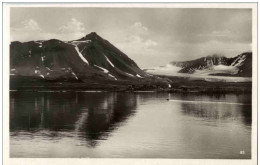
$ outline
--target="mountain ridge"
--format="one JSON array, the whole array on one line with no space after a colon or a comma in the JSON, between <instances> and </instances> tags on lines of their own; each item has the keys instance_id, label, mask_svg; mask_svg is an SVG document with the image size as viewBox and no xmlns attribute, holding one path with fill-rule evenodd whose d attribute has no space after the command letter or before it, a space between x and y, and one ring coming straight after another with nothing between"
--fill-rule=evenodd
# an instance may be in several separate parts
<instances>
[{"instance_id":1,"label":"mountain ridge","mask_svg":"<svg viewBox=\"0 0 260 165\"><path fill-rule=\"evenodd\" d=\"M162 79L148 74L139 68L137 64L125 54L108 41L104 39L94 32L93 32L77 40L65 41L54 39L23 42L15 41L10 43L10 74L11 78L24 77L46 80L61 80L75 82L87 82L91 81L96 82L108 81L116 83L116 81L120 81L153 82L166 84L166 81L162 81Z\"/></svg>"},{"instance_id":2,"label":"mountain ridge","mask_svg":"<svg viewBox=\"0 0 260 165\"><path fill-rule=\"evenodd\" d=\"M41 65L37 59L37 62L31 60L32 58L37 58L41 57L43 65L49 70L50 68L55 67L54 64L57 59L51 59L50 55L42 55L49 51L57 51L54 53L59 53L62 51L63 54L66 54L66 51L73 54L77 53L82 60L85 64L77 60L78 64L88 66L93 66L97 69L100 69L106 72L105 69L111 69L117 65L123 70L128 71L134 74L134 70L143 76L145 76L145 72L144 74L133 60L132 60L118 49L113 46L108 41L104 40L99 36L95 33L91 33L78 40L74 40L66 42L60 41L62 40L52 39L44 41L40 40L36 41L21 42L17 41L12 42L10 46L10 51L11 61L10 59L11 68L17 67L21 61L26 62L21 59L28 58L25 60L29 60L32 63L36 63L37 66L34 67L41 67L37 65ZM102 51L108 48L109 46L116 50L117 55L115 54L111 54L105 55ZM120 60L113 59L114 57L118 58L119 53L120 58L124 58L127 62ZM24 49L24 51L17 53L15 49L21 50ZM122 67L122 63L132 66ZM100 42L106 45L98 45ZM93 53L89 55L88 54L91 50ZM97 60L102 59L102 63ZM23 54L27 53L25 51L28 51L26 56ZM57 54L53 54L52 56L57 56ZM86 48L90 48L89 52ZM98 53L103 54L104 55L99 55ZM20 57L19 54L23 53ZM37 55L33 55L34 52ZM65 59L66 55L63 56ZM17 55L18 57L13 57ZM49 58L45 60L44 58ZM94 42L93 44L90 42ZM96 64L102 65L100 66ZM114 66L113 61L115 64Z\"/></svg>"},{"instance_id":3,"label":"mountain ridge","mask_svg":"<svg viewBox=\"0 0 260 165\"><path fill-rule=\"evenodd\" d=\"M146 69L147 73L152 73L157 71L160 72L161 70L163 75L163 70L170 72L171 70L177 73L181 73L206 75L230 76L247 77L252 77L252 52L244 52L234 57L228 58L222 55L215 54L204 57L199 58L197 59L185 61L175 61L171 62L165 66L152 69Z\"/></svg>"}]
</instances>

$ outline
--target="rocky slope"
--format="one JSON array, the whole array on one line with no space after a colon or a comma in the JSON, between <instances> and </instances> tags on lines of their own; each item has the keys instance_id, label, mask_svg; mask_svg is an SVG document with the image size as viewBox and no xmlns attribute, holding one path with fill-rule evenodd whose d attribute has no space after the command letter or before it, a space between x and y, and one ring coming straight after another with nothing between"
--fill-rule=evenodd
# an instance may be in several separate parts
<instances>
[{"instance_id":1,"label":"rocky slope","mask_svg":"<svg viewBox=\"0 0 260 165\"><path fill-rule=\"evenodd\" d=\"M46 41L32 41L23 43L19 42L12 42L10 46L10 61L11 75L13 76L18 75L36 77L40 77L43 79L72 78L76 80L83 80L90 77L97 76L112 80L125 79L138 79L147 77L148 75L139 68L136 63L107 41L103 39L95 33L90 33L90 34L78 40L66 42L53 39Z\"/></svg>"}]
</instances>

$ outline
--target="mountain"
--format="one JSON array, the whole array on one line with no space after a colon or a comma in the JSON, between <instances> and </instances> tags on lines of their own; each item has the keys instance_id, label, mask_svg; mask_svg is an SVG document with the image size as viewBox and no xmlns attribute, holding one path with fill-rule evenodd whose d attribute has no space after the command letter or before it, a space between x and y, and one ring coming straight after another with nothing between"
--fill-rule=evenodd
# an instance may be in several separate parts
<instances>
[{"instance_id":1,"label":"mountain","mask_svg":"<svg viewBox=\"0 0 260 165\"><path fill-rule=\"evenodd\" d=\"M46 81L58 81L81 82L103 82L108 81L112 83L117 83L120 81L134 81L138 82L151 81L160 81L158 77L150 75L139 68L136 63L125 54L114 46L108 41L104 39L94 32L93 32L80 39L69 41L62 41L55 39L44 41L43 40L24 42L24 43L16 41L10 44L10 75L11 79L23 78L24 80L28 79L28 81L35 79Z\"/></svg>"},{"instance_id":2,"label":"mountain","mask_svg":"<svg viewBox=\"0 0 260 165\"><path fill-rule=\"evenodd\" d=\"M10 59L11 73L17 75L36 76L41 77L44 79L51 79L61 77L73 77L78 80L94 75L107 77L107 78L115 80L125 78L142 78L147 76L137 65L134 61L129 58L122 52L107 41L103 39L95 33L90 33L90 34L78 40L66 42L53 39L46 41L32 41L24 43L18 42L12 42L10 48Z\"/></svg>"},{"instance_id":3,"label":"mountain","mask_svg":"<svg viewBox=\"0 0 260 165\"><path fill-rule=\"evenodd\" d=\"M170 62L172 63L165 65L167 66L158 67L151 69L146 69L146 72L151 73L164 74L171 74L173 75L177 73L185 73L197 75L210 75L229 76L248 77L252 77L252 53L250 52L246 52L232 58L228 58L224 56L214 54L214 55L201 58L189 61L175 62Z\"/></svg>"}]
</instances>

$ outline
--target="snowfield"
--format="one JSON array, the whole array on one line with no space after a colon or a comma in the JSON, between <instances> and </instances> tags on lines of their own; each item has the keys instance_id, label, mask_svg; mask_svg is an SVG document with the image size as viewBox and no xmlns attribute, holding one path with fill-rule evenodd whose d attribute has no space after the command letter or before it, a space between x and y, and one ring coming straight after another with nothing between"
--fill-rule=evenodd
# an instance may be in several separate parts
<instances>
[{"instance_id":1,"label":"snowfield","mask_svg":"<svg viewBox=\"0 0 260 165\"><path fill-rule=\"evenodd\" d=\"M169 64L165 65L167 66L155 67L151 69L148 69L147 72L148 73L159 75L175 75L180 74L177 72L183 68L179 67Z\"/></svg>"},{"instance_id":2,"label":"snowfield","mask_svg":"<svg viewBox=\"0 0 260 165\"><path fill-rule=\"evenodd\" d=\"M211 68L202 70L197 70L193 73L196 75L196 74L199 75L207 75L221 73L229 74L233 75L238 73L239 69L235 66L231 66L219 65L213 65Z\"/></svg>"},{"instance_id":3,"label":"snowfield","mask_svg":"<svg viewBox=\"0 0 260 165\"><path fill-rule=\"evenodd\" d=\"M237 77L219 76L214 76L209 74L224 73L231 74L235 74L238 72L238 68L235 66L215 65L214 64L211 68L202 70L196 70L193 74L183 73L179 73L177 72L183 68L179 67L169 64L165 65L167 66L159 67L155 67L151 69L146 69L146 72L151 74L158 75L174 76L183 77L190 77L191 79L195 79L209 81L214 82L218 81L231 82L247 82L252 81L252 78L244 77Z\"/></svg>"}]
</instances>

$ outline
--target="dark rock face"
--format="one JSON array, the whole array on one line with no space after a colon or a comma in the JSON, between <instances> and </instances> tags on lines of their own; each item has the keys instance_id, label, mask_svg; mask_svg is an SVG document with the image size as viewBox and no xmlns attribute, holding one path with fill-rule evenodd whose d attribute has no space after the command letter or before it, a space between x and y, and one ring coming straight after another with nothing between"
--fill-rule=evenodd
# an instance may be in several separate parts
<instances>
[{"instance_id":1,"label":"dark rock face","mask_svg":"<svg viewBox=\"0 0 260 165\"><path fill-rule=\"evenodd\" d=\"M233 58L229 58L222 56L216 55L204 57L194 60L189 61L177 62L171 62L171 64L177 66L181 68L179 72L182 73L188 73L192 74L193 73L197 70L201 70L210 69L212 68L212 66L222 65L227 66L232 66L238 69L238 72L234 75L231 76L251 77L252 77L252 52L245 52Z\"/></svg>"},{"instance_id":2,"label":"dark rock face","mask_svg":"<svg viewBox=\"0 0 260 165\"><path fill-rule=\"evenodd\" d=\"M245 52L247 53L243 53L237 56L232 59L231 60L233 65L238 67L239 71L237 75L239 76L246 77L252 77L252 52Z\"/></svg>"},{"instance_id":3,"label":"dark rock face","mask_svg":"<svg viewBox=\"0 0 260 165\"><path fill-rule=\"evenodd\" d=\"M20 76L25 76L48 80L63 79L78 81L83 81L86 79L105 79L114 81L121 80L136 80L148 78L150 76L140 69L134 61L106 40L105 40L95 33L93 32L80 39L66 42L54 39L43 41L32 41L23 43L16 41L11 43L10 48L10 73L11 77Z\"/></svg>"}]
</instances>

